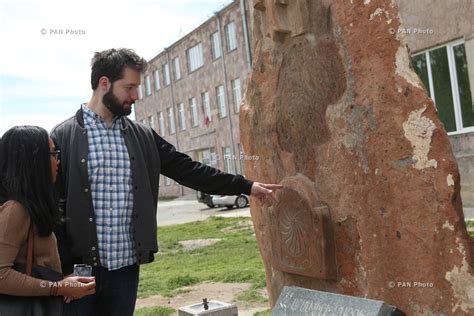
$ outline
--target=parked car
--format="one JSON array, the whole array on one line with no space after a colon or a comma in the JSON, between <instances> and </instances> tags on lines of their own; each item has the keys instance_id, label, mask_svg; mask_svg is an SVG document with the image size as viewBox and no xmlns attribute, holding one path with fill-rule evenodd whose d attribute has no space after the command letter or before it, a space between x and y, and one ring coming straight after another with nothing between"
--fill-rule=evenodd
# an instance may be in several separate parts
<instances>
[{"instance_id":1,"label":"parked car","mask_svg":"<svg viewBox=\"0 0 474 316\"><path fill-rule=\"evenodd\" d=\"M242 208L247 206L249 202L249 198L247 195L241 194L243 195L230 195L232 196L224 195L211 195L212 199L212 204L218 206L225 206L230 209L231 209L235 206L238 208Z\"/></svg>"},{"instance_id":2,"label":"parked car","mask_svg":"<svg viewBox=\"0 0 474 316\"><path fill-rule=\"evenodd\" d=\"M196 192L197 197L198 201L198 202L206 204L208 207L213 208L217 206L213 204L212 200L212 196L209 194L203 192L197 191Z\"/></svg>"}]
</instances>

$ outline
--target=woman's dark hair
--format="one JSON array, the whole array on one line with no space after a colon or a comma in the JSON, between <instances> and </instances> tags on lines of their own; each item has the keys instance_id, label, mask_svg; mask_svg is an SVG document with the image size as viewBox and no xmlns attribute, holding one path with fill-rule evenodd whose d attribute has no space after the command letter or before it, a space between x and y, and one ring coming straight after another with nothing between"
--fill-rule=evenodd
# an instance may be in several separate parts
<instances>
[{"instance_id":1,"label":"woman's dark hair","mask_svg":"<svg viewBox=\"0 0 474 316\"><path fill-rule=\"evenodd\" d=\"M4 134L0 142L0 203L10 200L15 200L21 203L28 211L32 221L35 225L39 235L44 237L50 235L53 230L53 226L57 221L58 217L58 210L53 181L52 176L49 140L48 134L46 130L40 127L32 126L18 126L10 129Z\"/></svg>"},{"instance_id":2,"label":"woman's dark hair","mask_svg":"<svg viewBox=\"0 0 474 316\"><path fill-rule=\"evenodd\" d=\"M119 48L121 49L110 49L95 53L91 63L91 86L94 91L97 87L101 76L107 76L112 83L123 78L124 70L127 66L139 72L141 72L146 69L147 65L146 60L139 56L131 49Z\"/></svg>"}]
</instances>

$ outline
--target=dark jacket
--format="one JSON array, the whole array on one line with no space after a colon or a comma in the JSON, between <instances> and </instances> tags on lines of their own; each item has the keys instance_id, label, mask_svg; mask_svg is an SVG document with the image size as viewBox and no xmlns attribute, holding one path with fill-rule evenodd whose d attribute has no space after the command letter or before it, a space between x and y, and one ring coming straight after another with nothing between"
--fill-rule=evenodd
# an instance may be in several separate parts
<instances>
[{"instance_id":1,"label":"dark jacket","mask_svg":"<svg viewBox=\"0 0 474 316\"><path fill-rule=\"evenodd\" d=\"M175 147L167 142L147 126L124 117L120 119L121 129L131 162L134 202L132 220L137 259L140 264L152 262L158 249L156 212L157 208L160 173L175 180L179 183L197 190L213 194L250 194L252 182L239 175L234 176L194 161L187 155L176 151ZM74 116L58 125L52 130L51 135L57 147L61 152L61 163L57 183L63 222L55 231L57 236L60 255L64 274L70 273L74 263L84 263L96 266L100 265L94 210L88 177L88 137L84 125L82 108Z\"/></svg>"}]
</instances>

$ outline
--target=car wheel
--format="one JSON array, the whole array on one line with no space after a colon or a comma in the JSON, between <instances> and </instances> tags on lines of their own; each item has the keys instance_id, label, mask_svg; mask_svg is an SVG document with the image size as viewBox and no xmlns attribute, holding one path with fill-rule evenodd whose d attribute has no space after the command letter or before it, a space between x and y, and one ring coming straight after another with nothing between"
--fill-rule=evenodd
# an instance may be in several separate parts
<instances>
[{"instance_id":1,"label":"car wheel","mask_svg":"<svg viewBox=\"0 0 474 316\"><path fill-rule=\"evenodd\" d=\"M210 208L213 208L217 207L213 204L207 203L209 204L205 204Z\"/></svg>"},{"instance_id":2,"label":"car wheel","mask_svg":"<svg viewBox=\"0 0 474 316\"><path fill-rule=\"evenodd\" d=\"M235 204L238 208L242 208L247 206L248 205L248 201L246 197L242 196L241 196L237 197L237 198L235 202Z\"/></svg>"}]
</instances>

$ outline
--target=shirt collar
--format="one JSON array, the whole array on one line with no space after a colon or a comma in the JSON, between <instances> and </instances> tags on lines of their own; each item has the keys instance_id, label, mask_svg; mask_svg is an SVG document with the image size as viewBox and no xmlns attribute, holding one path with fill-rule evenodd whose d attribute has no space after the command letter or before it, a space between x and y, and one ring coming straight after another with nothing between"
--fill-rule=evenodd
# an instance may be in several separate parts
<instances>
[{"instance_id":1,"label":"shirt collar","mask_svg":"<svg viewBox=\"0 0 474 316\"><path fill-rule=\"evenodd\" d=\"M101 116L96 113L91 109L87 106L87 103L83 103L81 106L84 114L84 122L88 125L100 123L104 126L107 126L106 122L105 122ZM115 123L118 121L117 120L121 118L119 116L115 116L110 127L108 128L114 128L119 125Z\"/></svg>"}]
</instances>

